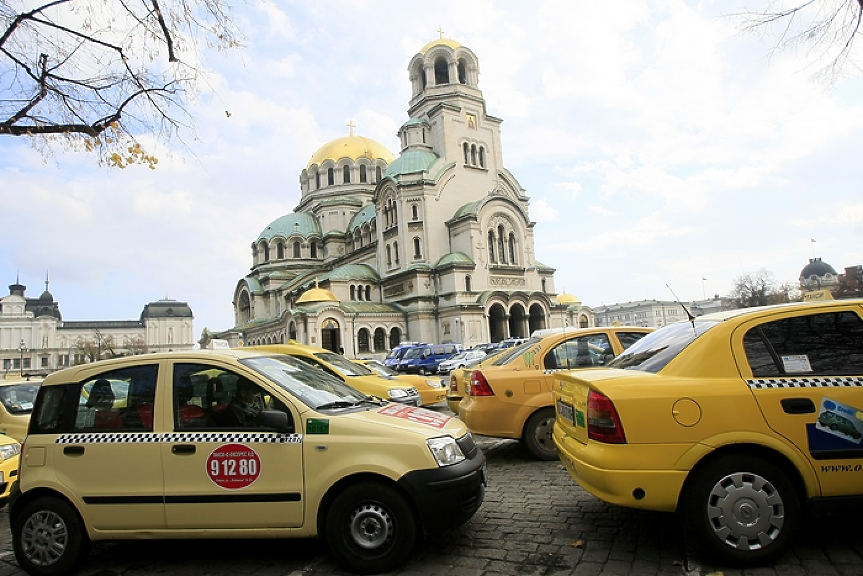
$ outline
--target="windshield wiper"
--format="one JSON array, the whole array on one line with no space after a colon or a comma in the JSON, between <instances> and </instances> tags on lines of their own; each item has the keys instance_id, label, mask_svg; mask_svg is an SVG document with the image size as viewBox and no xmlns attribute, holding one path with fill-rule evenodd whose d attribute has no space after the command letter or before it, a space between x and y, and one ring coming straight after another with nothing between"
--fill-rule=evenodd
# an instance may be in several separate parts
<instances>
[{"instance_id":1,"label":"windshield wiper","mask_svg":"<svg viewBox=\"0 0 863 576\"><path fill-rule=\"evenodd\" d=\"M358 401L351 402L347 401L334 401L327 403L323 404L316 407L317 410L326 409L343 409L357 406L361 403Z\"/></svg>"}]
</instances>

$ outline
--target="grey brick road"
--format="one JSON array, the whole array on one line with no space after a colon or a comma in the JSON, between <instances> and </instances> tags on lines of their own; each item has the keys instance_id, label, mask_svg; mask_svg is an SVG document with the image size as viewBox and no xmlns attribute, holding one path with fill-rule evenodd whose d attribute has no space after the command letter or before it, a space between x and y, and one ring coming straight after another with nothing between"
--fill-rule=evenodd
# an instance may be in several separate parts
<instances>
[{"instance_id":1,"label":"grey brick road","mask_svg":"<svg viewBox=\"0 0 863 576\"><path fill-rule=\"evenodd\" d=\"M394 575L517 575L521 576L558 575L591 576L673 574L697 576L742 576L863 575L863 528L858 517L807 526L794 548L773 566L743 571L704 564L688 550L686 539L673 515L621 509L604 504L574 484L558 462L535 462L517 442L478 438L488 460L490 483L484 505L469 523L446 534L427 537L416 549L415 558ZM251 540L209 541L194 540L103 543L94 545L91 554L78 573L83 576L163 574L198 576L223 576L249 574L264 576L310 576L344 573L338 570L320 540ZM23 574L12 555L7 512L0 512L0 576Z\"/></svg>"}]
</instances>

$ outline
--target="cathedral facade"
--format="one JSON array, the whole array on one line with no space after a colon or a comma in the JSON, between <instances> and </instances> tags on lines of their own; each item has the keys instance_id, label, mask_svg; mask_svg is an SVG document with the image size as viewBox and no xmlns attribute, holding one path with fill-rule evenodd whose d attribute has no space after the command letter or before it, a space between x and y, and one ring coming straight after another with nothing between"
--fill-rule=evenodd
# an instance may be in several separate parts
<instances>
[{"instance_id":1,"label":"cathedral facade","mask_svg":"<svg viewBox=\"0 0 863 576\"><path fill-rule=\"evenodd\" d=\"M408 119L398 131L401 148L397 156L373 140L353 134L333 140L316 151L300 174L301 199L294 211L271 221L251 244L251 271L236 284L233 296L235 327L212 335L236 346L297 341L355 355L387 351L402 341L456 343L466 347L513 337L525 337L535 330L572 322L571 298L556 298L553 269L535 260L534 223L529 218L529 198L514 176L504 166L500 135L501 119L489 115L479 85L479 60L469 48L443 37L426 45L411 59L408 68L412 96L408 105Z\"/></svg>"}]
</instances>

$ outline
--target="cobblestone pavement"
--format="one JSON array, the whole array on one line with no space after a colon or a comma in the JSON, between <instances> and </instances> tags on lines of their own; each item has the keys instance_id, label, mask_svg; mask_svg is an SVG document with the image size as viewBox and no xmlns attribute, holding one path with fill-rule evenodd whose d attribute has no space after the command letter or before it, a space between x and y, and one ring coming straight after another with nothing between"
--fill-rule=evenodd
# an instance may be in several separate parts
<instances>
[{"instance_id":1,"label":"cobblestone pavement","mask_svg":"<svg viewBox=\"0 0 863 576\"><path fill-rule=\"evenodd\" d=\"M487 457L490 481L482 508L468 524L442 535L429 536L417 547L415 558L393 575L538 576L553 575L591 576L673 574L689 576L798 576L863 575L863 529L857 517L806 526L794 548L773 566L743 571L704 564L692 553L674 515L630 510L604 504L574 484L559 462L536 462L516 441L481 438L477 438ZM313 576L340 573L320 540L192 540L188 541L144 541L95 544L78 574L88 576L163 574L197 576L225 576L247 574L262 576ZM6 509L0 512L0 576L25 574L14 561Z\"/></svg>"}]
</instances>

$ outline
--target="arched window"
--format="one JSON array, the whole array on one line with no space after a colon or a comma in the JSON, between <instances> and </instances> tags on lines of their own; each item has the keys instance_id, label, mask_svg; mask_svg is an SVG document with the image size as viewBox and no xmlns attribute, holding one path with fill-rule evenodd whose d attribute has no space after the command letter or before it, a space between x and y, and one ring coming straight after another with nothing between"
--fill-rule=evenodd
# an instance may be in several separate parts
<instances>
[{"instance_id":1,"label":"arched window","mask_svg":"<svg viewBox=\"0 0 863 576\"><path fill-rule=\"evenodd\" d=\"M418 220L418 208L416 204L415 204L413 205L412 206L412 219L414 220Z\"/></svg>"},{"instance_id":2,"label":"arched window","mask_svg":"<svg viewBox=\"0 0 863 576\"><path fill-rule=\"evenodd\" d=\"M489 230L488 233L488 237L487 241L489 253L489 261L492 263L496 263L494 247L495 245L494 235L493 231Z\"/></svg>"},{"instance_id":3,"label":"arched window","mask_svg":"<svg viewBox=\"0 0 863 576\"><path fill-rule=\"evenodd\" d=\"M269 244L264 244L263 249L264 247L264 262L269 262L270 256Z\"/></svg>"},{"instance_id":4,"label":"arched window","mask_svg":"<svg viewBox=\"0 0 863 576\"><path fill-rule=\"evenodd\" d=\"M459 60L457 69L458 73L458 79L460 84L467 84L466 73L466 68L464 60Z\"/></svg>"},{"instance_id":5,"label":"arched window","mask_svg":"<svg viewBox=\"0 0 863 576\"><path fill-rule=\"evenodd\" d=\"M334 170L333 168L329 168L327 174L328 181L328 185L334 185Z\"/></svg>"},{"instance_id":6,"label":"arched window","mask_svg":"<svg viewBox=\"0 0 863 576\"><path fill-rule=\"evenodd\" d=\"M360 352L369 352L369 331L365 328L361 328L357 335L357 340L358 348Z\"/></svg>"},{"instance_id":7,"label":"arched window","mask_svg":"<svg viewBox=\"0 0 863 576\"><path fill-rule=\"evenodd\" d=\"M317 258L317 244L313 241L310 245L310 254L311 258Z\"/></svg>"},{"instance_id":8,"label":"arched window","mask_svg":"<svg viewBox=\"0 0 863 576\"><path fill-rule=\"evenodd\" d=\"M392 264L391 252L391 248L388 244L385 249L386 255L386 262L387 266L391 266Z\"/></svg>"},{"instance_id":9,"label":"arched window","mask_svg":"<svg viewBox=\"0 0 863 576\"><path fill-rule=\"evenodd\" d=\"M277 243L277 259L282 260L280 259L284 259L284 245L281 241Z\"/></svg>"},{"instance_id":10,"label":"arched window","mask_svg":"<svg viewBox=\"0 0 863 576\"><path fill-rule=\"evenodd\" d=\"M320 189L320 174L321 173L317 172L315 174L315 187L316 189Z\"/></svg>"},{"instance_id":11,"label":"arched window","mask_svg":"<svg viewBox=\"0 0 863 576\"><path fill-rule=\"evenodd\" d=\"M541 291L544 293L546 293L546 279L542 279L541 284Z\"/></svg>"},{"instance_id":12,"label":"arched window","mask_svg":"<svg viewBox=\"0 0 863 576\"><path fill-rule=\"evenodd\" d=\"M436 85L450 84L448 65L446 59L441 57L436 60L434 64L435 82Z\"/></svg>"},{"instance_id":13,"label":"arched window","mask_svg":"<svg viewBox=\"0 0 863 576\"><path fill-rule=\"evenodd\" d=\"M418 259L422 257L420 239L418 238L414 238L413 240L414 252L414 259Z\"/></svg>"},{"instance_id":14,"label":"arched window","mask_svg":"<svg viewBox=\"0 0 863 576\"><path fill-rule=\"evenodd\" d=\"M371 289L370 285L366 285L365 290L365 300L370 302L371 298Z\"/></svg>"},{"instance_id":15,"label":"arched window","mask_svg":"<svg viewBox=\"0 0 863 576\"><path fill-rule=\"evenodd\" d=\"M485 158L484 147L480 147L479 150L479 166L483 168L485 167Z\"/></svg>"},{"instance_id":16,"label":"arched window","mask_svg":"<svg viewBox=\"0 0 863 576\"><path fill-rule=\"evenodd\" d=\"M465 291L470 292L472 291L472 285L471 276L466 274L465 279Z\"/></svg>"},{"instance_id":17,"label":"arched window","mask_svg":"<svg viewBox=\"0 0 863 576\"><path fill-rule=\"evenodd\" d=\"M296 340L297 338L297 333L296 324L292 321L289 327L289 332L288 336L290 340Z\"/></svg>"},{"instance_id":18,"label":"arched window","mask_svg":"<svg viewBox=\"0 0 863 576\"><path fill-rule=\"evenodd\" d=\"M345 184L349 184L351 180L350 175L350 167L346 164L343 168L343 183Z\"/></svg>"},{"instance_id":19,"label":"arched window","mask_svg":"<svg viewBox=\"0 0 863 576\"><path fill-rule=\"evenodd\" d=\"M398 346L401 341L401 332L399 328L393 327L390 331L389 341L389 345L390 349L394 348L394 347Z\"/></svg>"},{"instance_id":20,"label":"arched window","mask_svg":"<svg viewBox=\"0 0 863 576\"><path fill-rule=\"evenodd\" d=\"M352 300L352 301L356 299L355 290L355 286L351 285L350 288L350 300Z\"/></svg>"},{"instance_id":21,"label":"arched window","mask_svg":"<svg viewBox=\"0 0 863 576\"><path fill-rule=\"evenodd\" d=\"M466 141L463 145L464 161L465 165L470 163L469 158L469 146L467 142Z\"/></svg>"},{"instance_id":22,"label":"arched window","mask_svg":"<svg viewBox=\"0 0 863 576\"><path fill-rule=\"evenodd\" d=\"M384 351L386 343L386 331L382 328L377 328L374 333L374 340L373 342L375 351Z\"/></svg>"},{"instance_id":23,"label":"arched window","mask_svg":"<svg viewBox=\"0 0 863 576\"><path fill-rule=\"evenodd\" d=\"M505 238L503 226L499 224L498 228L498 232L497 236L499 257L502 264L507 264L506 255L504 246Z\"/></svg>"},{"instance_id":24,"label":"arched window","mask_svg":"<svg viewBox=\"0 0 863 576\"><path fill-rule=\"evenodd\" d=\"M509 235L509 258L511 264L517 264L515 253L515 235L511 232Z\"/></svg>"},{"instance_id":25,"label":"arched window","mask_svg":"<svg viewBox=\"0 0 863 576\"><path fill-rule=\"evenodd\" d=\"M396 265L400 264L399 263L399 255L398 242L394 242L393 244L394 260Z\"/></svg>"},{"instance_id":26,"label":"arched window","mask_svg":"<svg viewBox=\"0 0 863 576\"><path fill-rule=\"evenodd\" d=\"M361 184L362 183L366 183L367 181L367 169L365 165L360 165L359 176Z\"/></svg>"},{"instance_id":27,"label":"arched window","mask_svg":"<svg viewBox=\"0 0 863 576\"><path fill-rule=\"evenodd\" d=\"M475 166L477 163L477 157L476 159L477 150L476 145L472 145L471 148L471 161L470 163Z\"/></svg>"},{"instance_id":28,"label":"arched window","mask_svg":"<svg viewBox=\"0 0 863 576\"><path fill-rule=\"evenodd\" d=\"M300 258L301 256L300 246L300 242L296 240L293 244L293 257L296 258Z\"/></svg>"},{"instance_id":29,"label":"arched window","mask_svg":"<svg viewBox=\"0 0 863 576\"><path fill-rule=\"evenodd\" d=\"M381 180L382 176L382 172L380 166L376 167L376 182L378 182Z\"/></svg>"}]
</instances>

